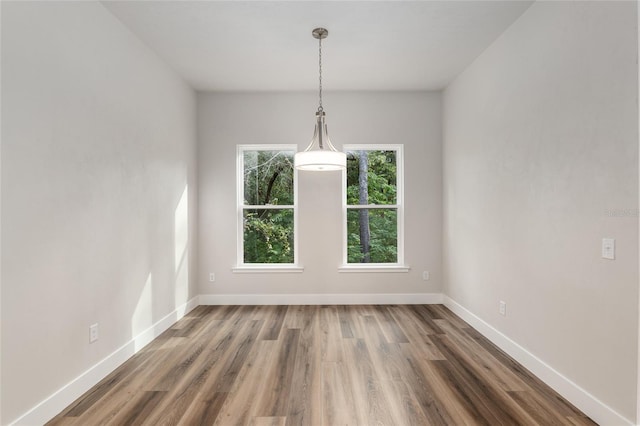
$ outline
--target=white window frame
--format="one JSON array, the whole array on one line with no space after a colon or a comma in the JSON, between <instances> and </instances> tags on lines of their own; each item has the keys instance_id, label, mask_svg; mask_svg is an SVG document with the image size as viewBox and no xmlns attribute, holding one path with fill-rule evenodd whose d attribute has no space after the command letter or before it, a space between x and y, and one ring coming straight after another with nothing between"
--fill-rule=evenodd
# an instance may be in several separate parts
<instances>
[{"instance_id":1,"label":"white window frame","mask_svg":"<svg viewBox=\"0 0 640 426\"><path fill-rule=\"evenodd\" d=\"M301 272L305 269L298 262L298 173L294 167L293 180L293 205L244 205L244 153L248 151L290 151L296 154L298 147L294 144L245 144L237 146L236 182L237 196L237 245L236 266L232 268L232 271L238 273L260 273L271 272L282 273ZM244 209L293 209L293 216L294 236L293 240L294 248L294 263L289 263L268 264L264 263L244 263Z\"/></svg>"},{"instance_id":2,"label":"white window frame","mask_svg":"<svg viewBox=\"0 0 640 426\"><path fill-rule=\"evenodd\" d=\"M366 151L396 151L396 204L392 205L347 205L347 170L342 171L342 216L343 238L342 244L343 254L342 264L339 268L339 272L407 272L411 269L404 262L404 149L404 144L352 144L343 146L344 152L365 150ZM347 213L349 209L362 209L360 208L379 209L397 209L397 263L374 263L360 264L348 263L348 248Z\"/></svg>"}]
</instances>

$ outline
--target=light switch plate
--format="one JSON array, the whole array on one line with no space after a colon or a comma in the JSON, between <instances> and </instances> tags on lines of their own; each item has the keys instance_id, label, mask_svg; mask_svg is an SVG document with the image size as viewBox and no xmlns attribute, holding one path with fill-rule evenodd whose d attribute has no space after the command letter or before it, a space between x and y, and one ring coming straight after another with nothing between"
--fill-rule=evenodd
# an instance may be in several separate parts
<instances>
[{"instance_id":1,"label":"light switch plate","mask_svg":"<svg viewBox=\"0 0 640 426\"><path fill-rule=\"evenodd\" d=\"M602 241L602 258L612 260L616 259L615 258L615 239L609 238L603 238Z\"/></svg>"}]
</instances>

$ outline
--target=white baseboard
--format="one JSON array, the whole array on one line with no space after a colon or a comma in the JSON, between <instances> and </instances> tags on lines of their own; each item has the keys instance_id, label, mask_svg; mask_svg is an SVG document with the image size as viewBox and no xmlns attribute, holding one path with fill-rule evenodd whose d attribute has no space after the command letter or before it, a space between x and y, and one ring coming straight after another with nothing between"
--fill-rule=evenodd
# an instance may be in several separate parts
<instances>
[{"instance_id":1,"label":"white baseboard","mask_svg":"<svg viewBox=\"0 0 640 426\"><path fill-rule=\"evenodd\" d=\"M625 418L564 376L553 368L483 320L452 299L447 296L443 296L443 302L450 310L460 317L539 378L582 411L601 426L632 426L636 423Z\"/></svg>"},{"instance_id":2,"label":"white baseboard","mask_svg":"<svg viewBox=\"0 0 640 426\"><path fill-rule=\"evenodd\" d=\"M49 421L84 393L95 385L133 355L174 324L179 319L198 306L198 297L196 296L161 319L144 331L133 338L118 349L77 377L14 421L9 425L41 425Z\"/></svg>"},{"instance_id":3,"label":"white baseboard","mask_svg":"<svg viewBox=\"0 0 640 426\"><path fill-rule=\"evenodd\" d=\"M439 304L443 302L443 295L439 293L419 293L417 294L208 294L199 296L199 304L202 305L346 305L369 304Z\"/></svg>"}]
</instances>

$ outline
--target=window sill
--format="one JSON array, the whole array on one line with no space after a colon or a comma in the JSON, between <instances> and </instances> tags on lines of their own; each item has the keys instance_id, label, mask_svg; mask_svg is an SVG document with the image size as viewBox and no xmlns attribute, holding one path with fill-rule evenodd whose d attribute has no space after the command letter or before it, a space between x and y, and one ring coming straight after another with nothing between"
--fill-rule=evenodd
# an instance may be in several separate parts
<instances>
[{"instance_id":1,"label":"window sill","mask_svg":"<svg viewBox=\"0 0 640 426\"><path fill-rule=\"evenodd\" d=\"M241 266L237 266L232 268L232 273L301 273L305 270L303 266L293 265L245 265Z\"/></svg>"},{"instance_id":2,"label":"window sill","mask_svg":"<svg viewBox=\"0 0 640 426\"><path fill-rule=\"evenodd\" d=\"M344 265L339 267L338 270L339 273L406 273L410 271L410 267L405 265L385 265L380 264L376 265Z\"/></svg>"}]
</instances>

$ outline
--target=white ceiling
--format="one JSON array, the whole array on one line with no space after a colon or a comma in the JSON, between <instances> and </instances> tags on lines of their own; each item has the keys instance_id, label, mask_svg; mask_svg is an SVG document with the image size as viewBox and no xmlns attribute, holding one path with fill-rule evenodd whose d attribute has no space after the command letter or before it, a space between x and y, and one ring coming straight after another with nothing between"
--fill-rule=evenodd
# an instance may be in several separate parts
<instances>
[{"instance_id":1,"label":"white ceiling","mask_svg":"<svg viewBox=\"0 0 640 426\"><path fill-rule=\"evenodd\" d=\"M224 90L311 90L317 88L317 41L311 37L312 28L322 26L329 30L329 37L323 41L323 85L326 90L436 90L445 87L531 5L532 1L222 1L104 1L103 5L197 90Z\"/></svg>"}]
</instances>

